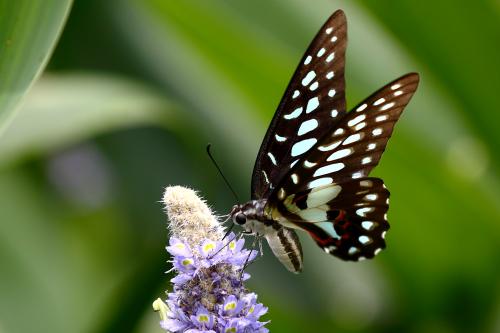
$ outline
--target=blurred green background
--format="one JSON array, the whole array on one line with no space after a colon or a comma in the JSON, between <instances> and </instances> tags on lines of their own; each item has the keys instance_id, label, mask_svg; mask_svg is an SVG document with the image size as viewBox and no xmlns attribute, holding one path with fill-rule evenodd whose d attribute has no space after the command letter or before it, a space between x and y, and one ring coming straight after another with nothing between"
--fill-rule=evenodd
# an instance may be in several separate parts
<instances>
[{"instance_id":1,"label":"blurred green background","mask_svg":"<svg viewBox=\"0 0 500 333\"><path fill-rule=\"evenodd\" d=\"M326 255L304 236L305 270L300 276L289 274L269 252L249 268L253 276L248 285L270 309L267 316L271 332L500 332L500 107L499 6L497 1L359 1L256 0L252 1L96 0L0 1L0 332L162 332L150 304L169 287L164 247L167 240L166 221L160 201L165 185L180 184L196 188L220 214L225 214L235 202L205 155L205 144L211 141L217 159L241 197L248 199L253 162L270 119L304 50L325 19L339 7L346 12L349 26L346 77L349 108L392 79L414 70L422 74L420 87L403 116L374 175L383 177L392 194L389 218L388 249L371 262L346 263ZM28 90L49 59L47 68Z\"/></svg>"}]
</instances>

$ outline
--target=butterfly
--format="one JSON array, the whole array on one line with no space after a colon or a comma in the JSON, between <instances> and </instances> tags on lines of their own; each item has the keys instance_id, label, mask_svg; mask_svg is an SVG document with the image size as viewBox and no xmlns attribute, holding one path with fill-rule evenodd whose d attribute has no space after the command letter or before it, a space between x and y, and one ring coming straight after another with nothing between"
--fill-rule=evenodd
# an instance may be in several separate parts
<instances>
[{"instance_id":1,"label":"butterfly","mask_svg":"<svg viewBox=\"0 0 500 333\"><path fill-rule=\"evenodd\" d=\"M288 86L267 131L256 159L251 182L251 201L233 206L230 216L234 223L243 227L244 232L266 238L273 253L289 271L299 273L303 266L303 255L300 242L295 229L305 230L325 252L347 261L359 261L373 257L385 248L385 236L388 229L387 213L389 202L389 192L381 179L368 176L371 170L378 164L396 122L416 90L419 82L419 74L409 73L384 86L350 111L346 112L344 69L347 38L346 18L343 11L339 10L332 14L317 34L305 53Z\"/></svg>"}]
</instances>

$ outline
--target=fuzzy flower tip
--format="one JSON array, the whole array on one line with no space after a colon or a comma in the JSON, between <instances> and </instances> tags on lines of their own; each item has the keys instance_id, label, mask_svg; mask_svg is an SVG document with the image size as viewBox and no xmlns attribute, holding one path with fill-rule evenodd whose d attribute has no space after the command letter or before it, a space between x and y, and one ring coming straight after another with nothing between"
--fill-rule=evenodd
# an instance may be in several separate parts
<instances>
[{"instance_id":1,"label":"fuzzy flower tip","mask_svg":"<svg viewBox=\"0 0 500 333\"><path fill-rule=\"evenodd\" d=\"M160 326L168 332L213 332L234 333L269 332L264 326L267 322L259 321L260 317L267 312L267 308L257 301L257 295L248 291L243 284L250 276L242 271L246 263L254 260L258 252L244 249L244 240L231 233L223 241L224 230L205 202L197 196L193 190L178 186L166 188L163 200L170 221L169 228L171 236L167 250L172 257L171 261L176 275L171 281L173 285L173 291L168 293L165 301L158 299L153 303L153 309L160 313Z\"/></svg>"}]
</instances>

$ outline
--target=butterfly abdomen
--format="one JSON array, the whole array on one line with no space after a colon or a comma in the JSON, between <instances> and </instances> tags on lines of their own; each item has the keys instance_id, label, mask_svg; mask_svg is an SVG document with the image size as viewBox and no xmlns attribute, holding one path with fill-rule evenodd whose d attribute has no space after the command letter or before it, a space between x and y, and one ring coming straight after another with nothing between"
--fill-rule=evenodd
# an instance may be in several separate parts
<instances>
[{"instance_id":1,"label":"butterfly abdomen","mask_svg":"<svg viewBox=\"0 0 500 333\"><path fill-rule=\"evenodd\" d=\"M281 226L276 222L273 229L266 233L265 237L273 253L284 266L291 272L298 273L302 271L303 254L299 239L295 232L291 229Z\"/></svg>"}]
</instances>

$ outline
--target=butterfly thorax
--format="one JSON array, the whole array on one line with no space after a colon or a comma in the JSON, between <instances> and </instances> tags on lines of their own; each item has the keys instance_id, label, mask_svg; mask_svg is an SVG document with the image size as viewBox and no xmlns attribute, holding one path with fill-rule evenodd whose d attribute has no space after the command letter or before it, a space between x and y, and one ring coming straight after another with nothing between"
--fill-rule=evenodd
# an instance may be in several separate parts
<instances>
[{"instance_id":1,"label":"butterfly thorax","mask_svg":"<svg viewBox=\"0 0 500 333\"><path fill-rule=\"evenodd\" d=\"M246 233L252 234L258 236L263 236L267 241L274 254L285 266L290 271L297 273L302 270L302 251L299 239L293 230L284 226L277 220L272 218L272 210L267 203L267 199L262 199L258 200L253 200L241 205L235 205L232 210L230 215L234 223L239 225L244 229Z\"/></svg>"}]
</instances>

